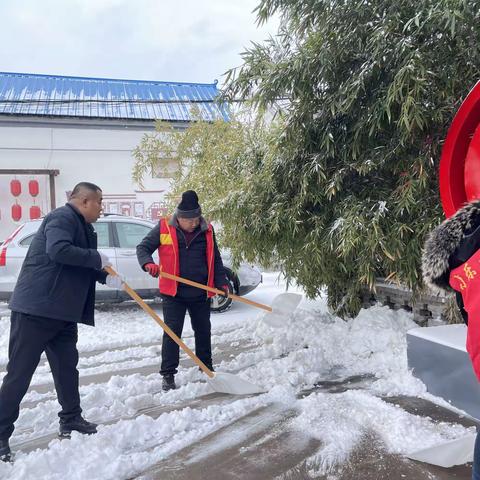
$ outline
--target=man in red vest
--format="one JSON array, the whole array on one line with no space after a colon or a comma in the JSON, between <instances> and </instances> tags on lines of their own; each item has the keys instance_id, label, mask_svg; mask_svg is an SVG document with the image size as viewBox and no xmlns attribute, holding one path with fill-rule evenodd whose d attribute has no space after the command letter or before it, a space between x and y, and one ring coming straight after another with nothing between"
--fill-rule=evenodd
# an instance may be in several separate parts
<instances>
[{"instance_id":1,"label":"man in red vest","mask_svg":"<svg viewBox=\"0 0 480 480\"><path fill-rule=\"evenodd\" d=\"M216 242L213 228L201 215L201 210L196 192L190 190L182 193L182 199L171 218L163 218L142 241L137 247L137 256L140 266L154 278L162 271L206 285L218 288L228 294L229 288L221 257ZM215 294L165 278L160 277L159 284L165 323L181 338L186 311L188 311L195 337L195 352L205 365L212 370L210 307L210 298ZM160 373L163 377L162 387L165 391L176 388L174 377L179 364L179 346L164 332L162 347L162 361ZM154 262L152 255L158 248L159 266Z\"/></svg>"}]
</instances>

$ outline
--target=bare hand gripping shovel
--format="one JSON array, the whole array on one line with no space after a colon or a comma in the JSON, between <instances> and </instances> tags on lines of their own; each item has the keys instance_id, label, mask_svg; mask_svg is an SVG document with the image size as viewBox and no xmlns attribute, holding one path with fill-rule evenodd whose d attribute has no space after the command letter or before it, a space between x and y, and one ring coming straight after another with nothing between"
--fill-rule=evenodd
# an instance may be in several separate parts
<instances>
[{"instance_id":1,"label":"bare hand gripping shovel","mask_svg":"<svg viewBox=\"0 0 480 480\"><path fill-rule=\"evenodd\" d=\"M292 293L283 293L276 296L273 300L271 307L236 295L229 292L228 297L232 299L264 310L270 314L264 316L265 323L273 327L278 327L285 326L285 323L301 301L302 297L300 294ZM225 292L221 290L198 283L175 275L160 271L160 275L163 277L208 291L216 294L225 296Z\"/></svg>"},{"instance_id":2,"label":"bare hand gripping shovel","mask_svg":"<svg viewBox=\"0 0 480 480\"><path fill-rule=\"evenodd\" d=\"M211 387L217 392L230 394L241 395L261 393L265 391L256 385L245 380L233 374L217 372L212 372L193 352L162 320L150 306L144 302L142 298L130 287L124 281L123 286L124 290L138 303L140 307L150 315L163 329L190 357L208 377L208 381ZM113 276L118 275L112 267L106 267L103 269Z\"/></svg>"}]
</instances>

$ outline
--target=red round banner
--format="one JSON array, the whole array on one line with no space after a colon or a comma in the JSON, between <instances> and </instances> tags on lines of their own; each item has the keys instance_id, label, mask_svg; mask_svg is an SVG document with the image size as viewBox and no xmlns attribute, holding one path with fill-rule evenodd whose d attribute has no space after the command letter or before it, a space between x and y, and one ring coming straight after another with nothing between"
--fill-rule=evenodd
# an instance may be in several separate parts
<instances>
[{"instance_id":1,"label":"red round banner","mask_svg":"<svg viewBox=\"0 0 480 480\"><path fill-rule=\"evenodd\" d=\"M461 206L467 202L480 198L480 132L477 128L480 124L480 82L478 82L465 99L459 109L449 129L442 152L440 164L440 192L443 209L447 217L452 216Z\"/></svg>"}]
</instances>

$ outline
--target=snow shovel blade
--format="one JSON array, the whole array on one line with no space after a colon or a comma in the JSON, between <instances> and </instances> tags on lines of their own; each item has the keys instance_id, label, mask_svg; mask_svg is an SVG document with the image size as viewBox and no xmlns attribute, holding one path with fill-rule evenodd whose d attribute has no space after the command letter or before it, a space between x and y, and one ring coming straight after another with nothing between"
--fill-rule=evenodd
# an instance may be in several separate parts
<instances>
[{"instance_id":1,"label":"snow shovel blade","mask_svg":"<svg viewBox=\"0 0 480 480\"><path fill-rule=\"evenodd\" d=\"M228 373L214 372L213 378L209 378L208 381L211 387L217 392L238 395L242 395L264 393L265 391L258 386L250 382L243 379L236 375Z\"/></svg>"},{"instance_id":2,"label":"snow shovel blade","mask_svg":"<svg viewBox=\"0 0 480 480\"><path fill-rule=\"evenodd\" d=\"M458 465L462 465L473 460L474 444L475 444L476 434L471 434L458 439L447 441L445 443L417 451L407 455L406 456L411 459L422 462L443 467L448 468Z\"/></svg>"},{"instance_id":3,"label":"snow shovel blade","mask_svg":"<svg viewBox=\"0 0 480 480\"><path fill-rule=\"evenodd\" d=\"M278 328L286 325L286 322L291 314L292 314L302 299L302 295L294 293L287 293L289 292L280 294L273 299L272 306L272 313L266 313L263 318L264 322L269 326Z\"/></svg>"}]
</instances>

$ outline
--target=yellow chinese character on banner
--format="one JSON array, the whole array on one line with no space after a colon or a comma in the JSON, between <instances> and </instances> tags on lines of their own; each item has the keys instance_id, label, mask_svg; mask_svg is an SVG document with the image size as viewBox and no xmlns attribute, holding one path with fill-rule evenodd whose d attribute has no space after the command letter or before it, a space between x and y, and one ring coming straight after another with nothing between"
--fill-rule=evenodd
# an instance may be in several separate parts
<instances>
[{"instance_id":1,"label":"yellow chinese character on banner","mask_svg":"<svg viewBox=\"0 0 480 480\"><path fill-rule=\"evenodd\" d=\"M454 275L453 278L457 279L460 283L460 289L463 290L467 287L467 286L464 280L461 276L457 275Z\"/></svg>"},{"instance_id":2,"label":"yellow chinese character on banner","mask_svg":"<svg viewBox=\"0 0 480 480\"><path fill-rule=\"evenodd\" d=\"M476 271L473 270L468 264L469 263L465 263L464 267L464 271L466 275L468 280L469 280L473 279L476 274Z\"/></svg>"}]
</instances>

